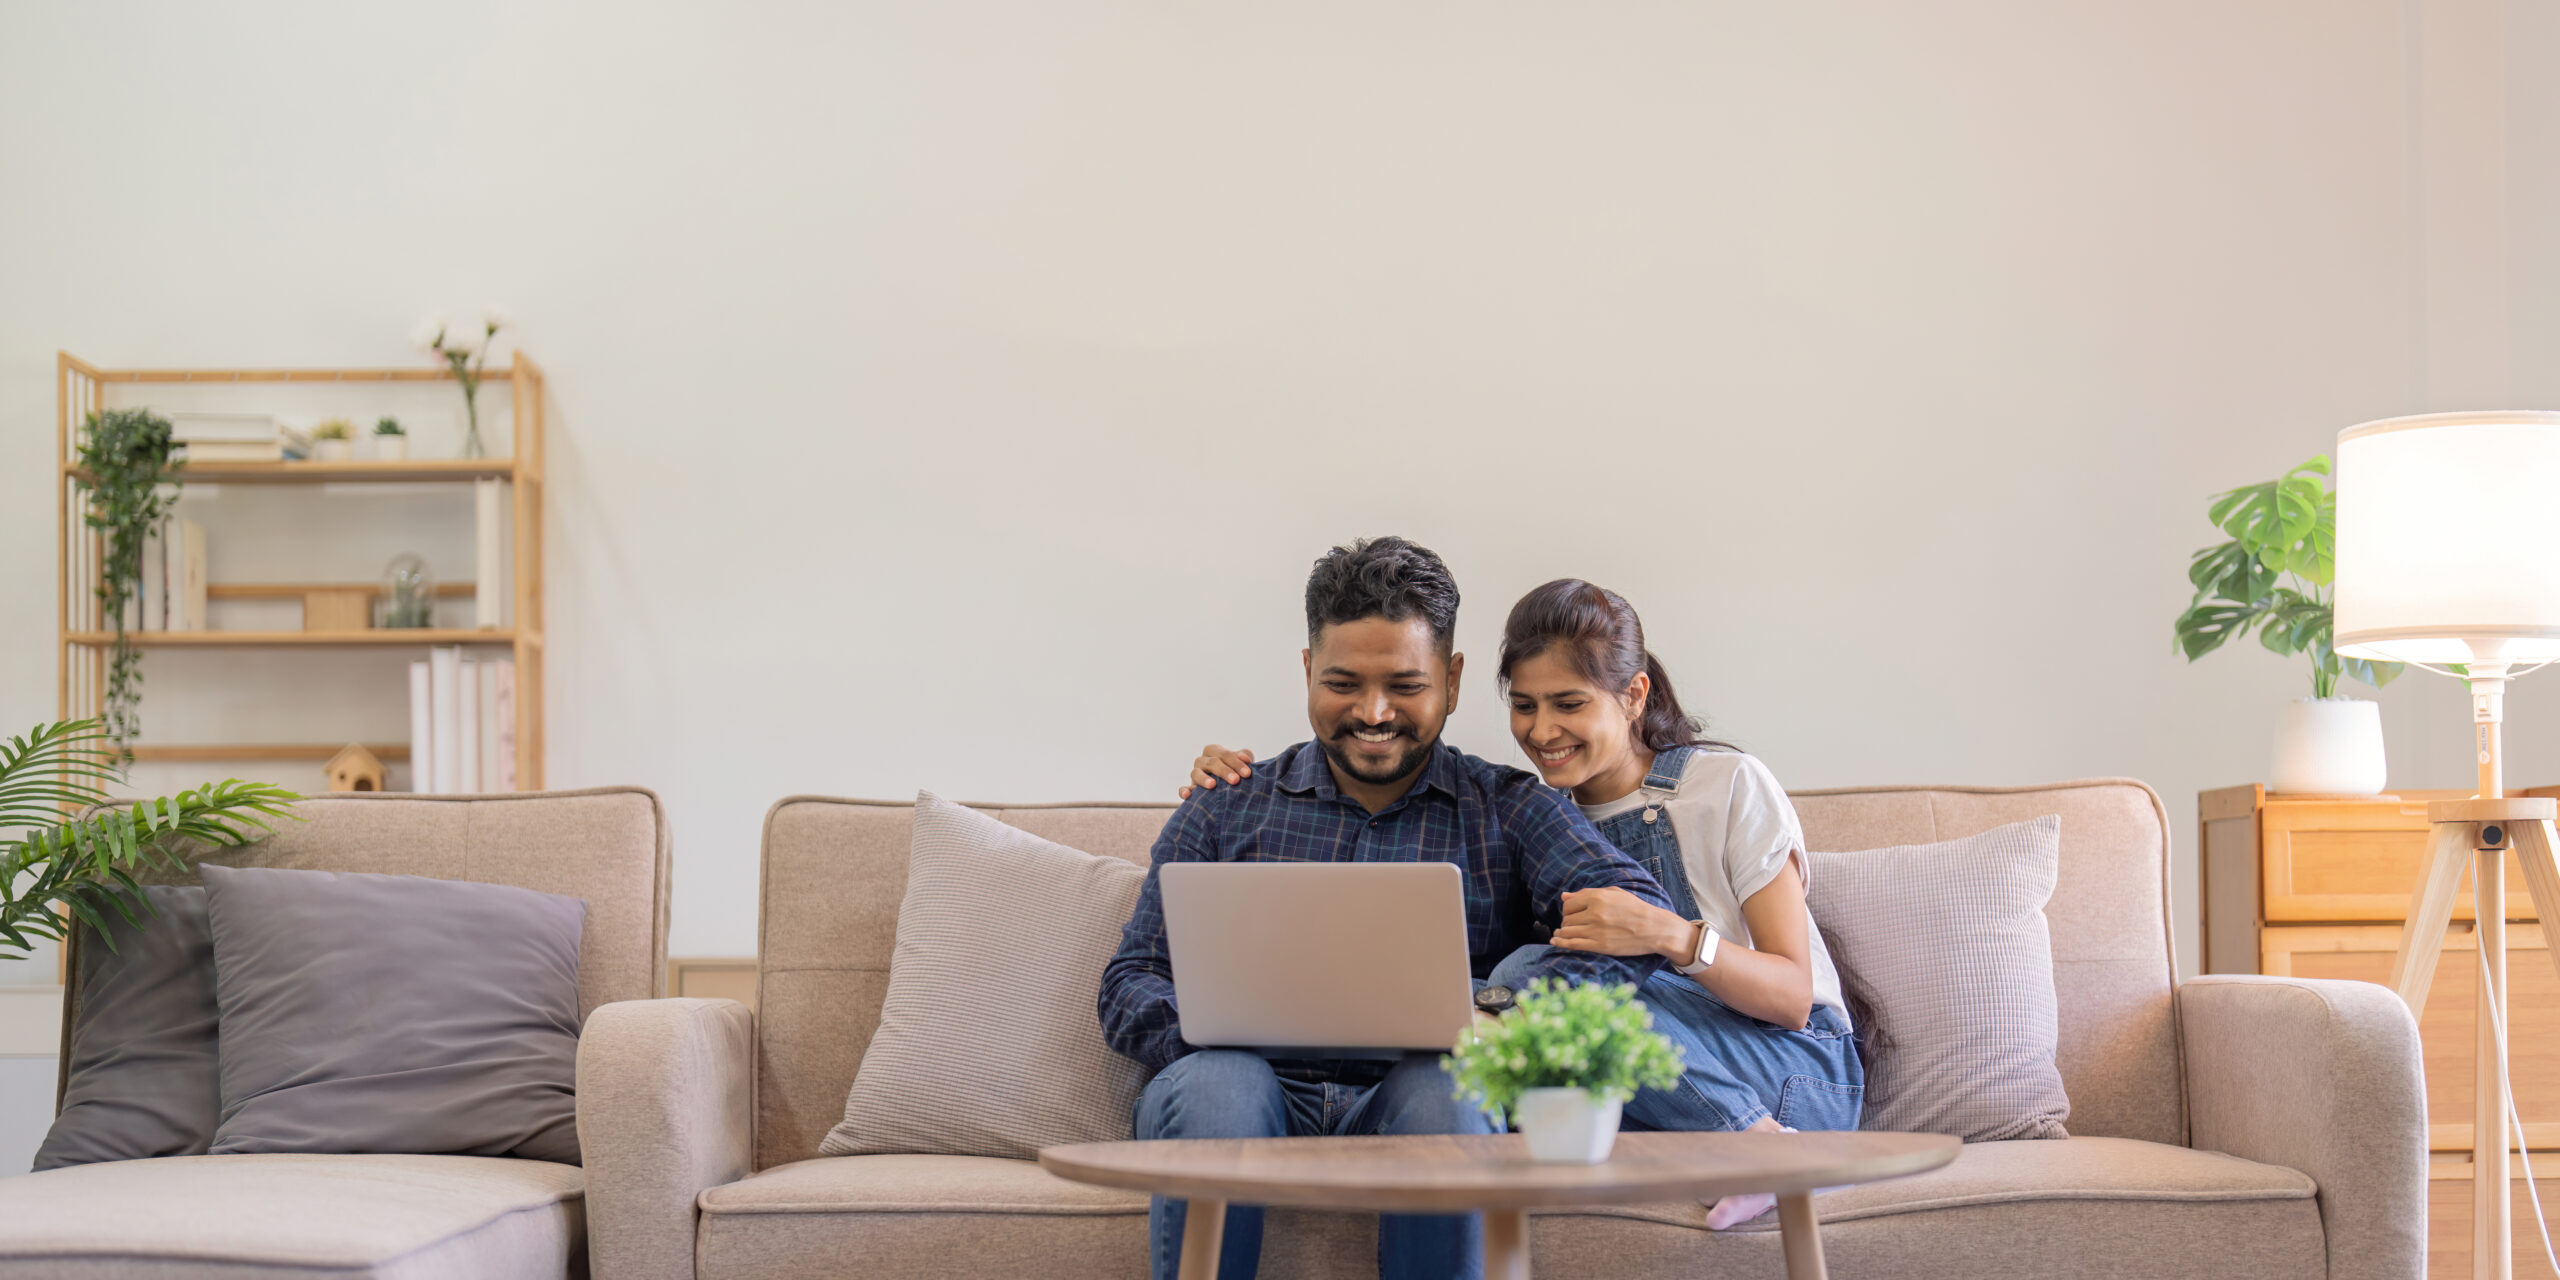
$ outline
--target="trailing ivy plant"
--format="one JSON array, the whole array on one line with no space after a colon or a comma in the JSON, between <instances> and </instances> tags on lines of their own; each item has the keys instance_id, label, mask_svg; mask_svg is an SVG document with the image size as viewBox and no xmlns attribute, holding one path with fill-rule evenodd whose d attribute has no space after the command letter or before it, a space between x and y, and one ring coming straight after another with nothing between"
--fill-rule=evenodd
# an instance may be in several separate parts
<instances>
[{"instance_id":1,"label":"trailing ivy plant","mask_svg":"<svg viewBox=\"0 0 2560 1280\"><path fill-rule=\"evenodd\" d=\"M2343 657L2332 648L2336 496L2327 483L2331 460L2320 454L2273 481L2234 489L2216 496L2207 517L2229 540L2193 553L2187 573L2196 595L2174 623L2174 646L2191 662L2254 629L2265 649L2283 656L2310 655L2315 697L2332 698L2341 675L2378 688L2400 675L2404 665Z\"/></svg>"},{"instance_id":2,"label":"trailing ivy plant","mask_svg":"<svg viewBox=\"0 0 2560 1280\"><path fill-rule=\"evenodd\" d=\"M174 504L178 472L183 463L173 459L172 426L168 420L147 409L115 409L89 413L78 455L90 495L85 524L104 533L107 548L95 594L115 634L105 690L104 727L121 758L129 758L129 744L139 734L138 708L142 678L140 653L127 634L126 609L139 591L144 543Z\"/></svg>"},{"instance_id":3,"label":"trailing ivy plant","mask_svg":"<svg viewBox=\"0 0 2560 1280\"><path fill-rule=\"evenodd\" d=\"M119 780L119 758L99 720L45 724L0 746L0 959L22 959L38 939L62 940L73 920L88 924L112 950L116 943L107 923L110 911L133 925L153 910L131 872L155 865L182 870L181 850L193 846L238 846L262 838L301 796L281 788L231 779L164 797L108 807L104 784Z\"/></svg>"}]
</instances>

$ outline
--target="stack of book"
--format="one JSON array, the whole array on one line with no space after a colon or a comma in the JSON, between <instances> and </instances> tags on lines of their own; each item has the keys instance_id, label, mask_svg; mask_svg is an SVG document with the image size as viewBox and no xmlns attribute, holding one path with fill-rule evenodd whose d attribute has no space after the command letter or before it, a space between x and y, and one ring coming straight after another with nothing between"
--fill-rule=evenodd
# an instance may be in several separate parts
<instances>
[{"instance_id":1,"label":"stack of book","mask_svg":"<svg viewBox=\"0 0 2560 1280\"><path fill-rule=\"evenodd\" d=\"M474 659L459 646L435 646L428 659L410 665L412 790L428 794L459 794L517 790L515 668L510 658Z\"/></svg>"},{"instance_id":2,"label":"stack of book","mask_svg":"<svg viewBox=\"0 0 2560 1280\"><path fill-rule=\"evenodd\" d=\"M285 460L287 440L273 415L176 412L170 414L173 439L184 459L191 462L272 462ZM308 454L307 441L301 452Z\"/></svg>"}]
</instances>

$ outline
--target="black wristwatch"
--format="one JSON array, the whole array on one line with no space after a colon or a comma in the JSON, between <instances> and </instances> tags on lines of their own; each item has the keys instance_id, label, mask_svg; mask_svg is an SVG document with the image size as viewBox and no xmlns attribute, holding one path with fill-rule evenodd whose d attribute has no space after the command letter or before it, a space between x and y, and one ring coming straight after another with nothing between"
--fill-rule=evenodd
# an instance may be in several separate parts
<instances>
[{"instance_id":1,"label":"black wristwatch","mask_svg":"<svg viewBox=\"0 0 2560 1280\"><path fill-rule=\"evenodd\" d=\"M1474 1005L1477 1010L1489 1014L1498 1015L1508 1011L1515 1005L1515 993L1510 987L1499 985L1488 985L1476 990L1474 994Z\"/></svg>"}]
</instances>

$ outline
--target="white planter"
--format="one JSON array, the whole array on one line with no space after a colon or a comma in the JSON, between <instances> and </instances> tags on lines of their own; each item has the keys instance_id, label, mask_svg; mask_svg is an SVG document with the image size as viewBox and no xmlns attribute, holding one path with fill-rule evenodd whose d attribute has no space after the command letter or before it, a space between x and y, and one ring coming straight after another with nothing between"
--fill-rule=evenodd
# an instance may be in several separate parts
<instances>
[{"instance_id":1,"label":"white planter","mask_svg":"<svg viewBox=\"0 0 2560 1280\"><path fill-rule=\"evenodd\" d=\"M1619 1127L1621 1104L1615 1101L1596 1103L1587 1091L1579 1088L1540 1088L1523 1091L1513 1116L1529 1147L1532 1159L1539 1162L1594 1164L1607 1160Z\"/></svg>"},{"instance_id":2,"label":"white planter","mask_svg":"<svg viewBox=\"0 0 2560 1280\"><path fill-rule=\"evenodd\" d=\"M406 435L377 435L373 437L376 459L383 461L406 460L408 452L408 441Z\"/></svg>"},{"instance_id":3,"label":"white planter","mask_svg":"<svg viewBox=\"0 0 2560 1280\"><path fill-rule=\"evenodd\" d=\"M314 461L333 462L348 461L352 459L352 441L344 439L322 439L313 442L313 457Z\"/></svg>"},{"instance_id":4,"label":"white planter","mask_svg":"<svg viewBox=\"0 0 2560 1280\"><path fill-rule=\"evenodd\" d=\"M2346 795L2378 794L2386 784L2386 763L2377 702L2335 696L2329 699L2303 698L2289 703L2280 714L2268 787L2271 792Z\"/></svg>"}]
</instances>

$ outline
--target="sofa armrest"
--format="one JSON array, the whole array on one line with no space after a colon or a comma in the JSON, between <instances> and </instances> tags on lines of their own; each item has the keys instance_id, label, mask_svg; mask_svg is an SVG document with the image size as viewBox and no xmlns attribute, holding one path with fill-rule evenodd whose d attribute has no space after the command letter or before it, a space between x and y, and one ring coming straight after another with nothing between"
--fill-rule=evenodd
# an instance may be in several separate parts
<instances>
[{"instance_id":1,"label":"sofa armrest","mask_svg":"<svg viewBox=\"0 0 2560 1280\"><path fill-rule=\"evenodd\" d=\"M707 1188L738 1180L751 1172L753 1016L743 1004L726 999L656 999L605 1004L592 1011L581 1035L576 1072L578 1127L586 1179L586 1219L591 1272L601 1280L694 1280L698 1196Z\"/></svg>"},{"instance_id":2,"label":"sofa armrest","mask_svg":"<svg viewBox=\"0 0 2560 1280\"><path fill-rule=\"evenodd\" d=\"M2176 992L2192 1147L2300 1170L2316 1182L2332 1280L2369 1277L2414 1280L2425 1272L2428 1143L2422 1055L2416 1022L2398 996L2381 985L2357 981L2218 975L2185 982Z\"/></svg>"}]
</instances>

